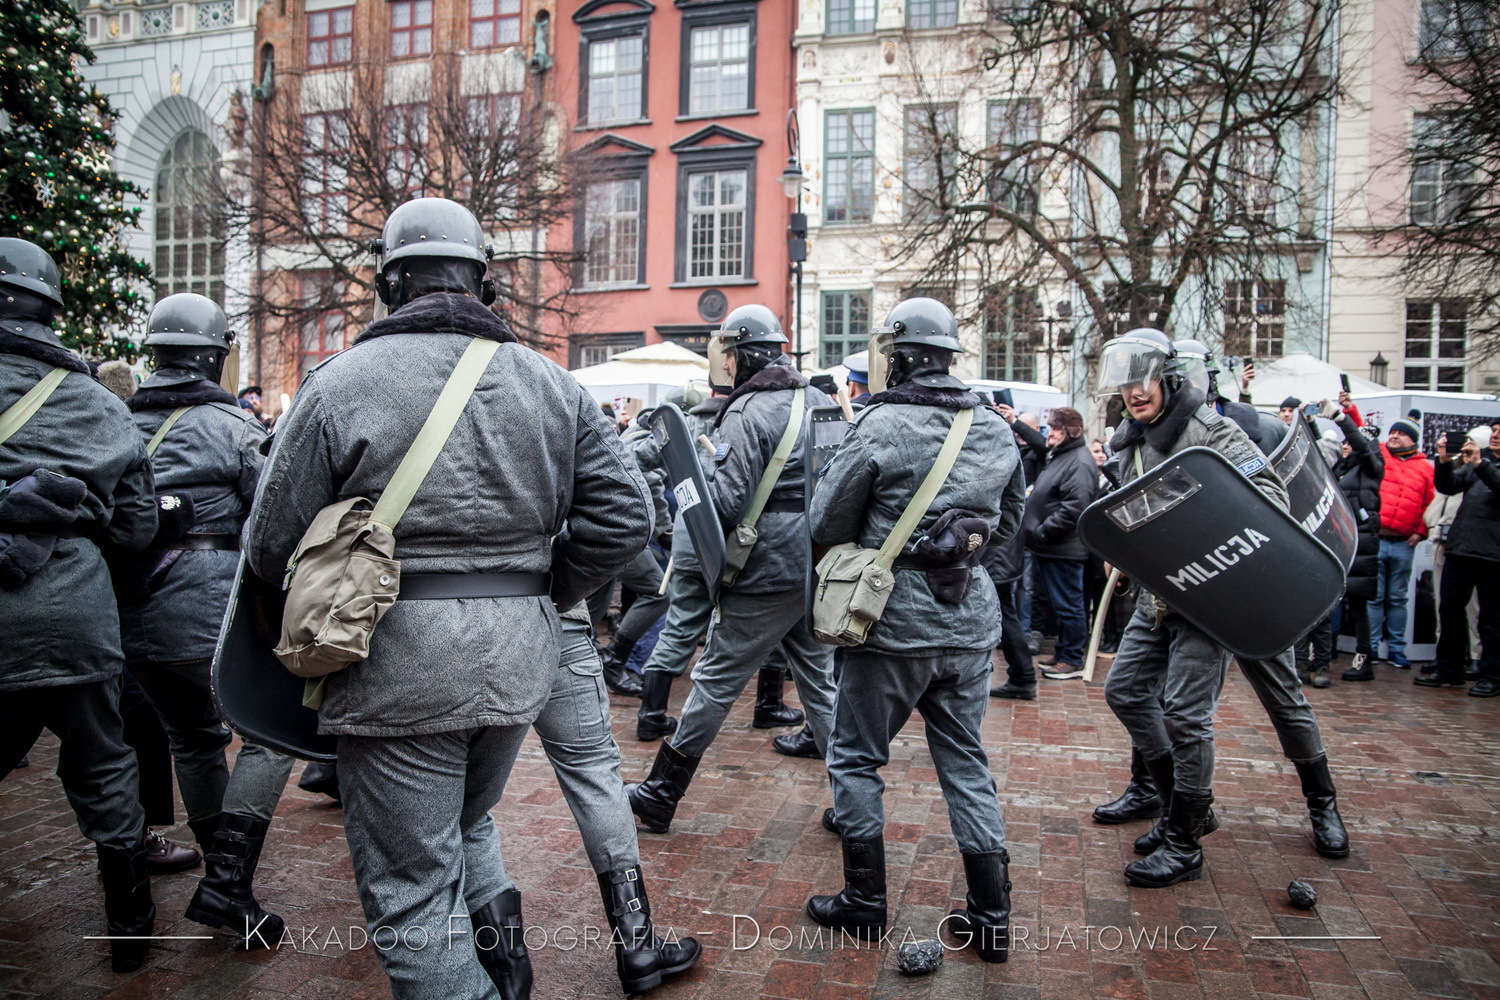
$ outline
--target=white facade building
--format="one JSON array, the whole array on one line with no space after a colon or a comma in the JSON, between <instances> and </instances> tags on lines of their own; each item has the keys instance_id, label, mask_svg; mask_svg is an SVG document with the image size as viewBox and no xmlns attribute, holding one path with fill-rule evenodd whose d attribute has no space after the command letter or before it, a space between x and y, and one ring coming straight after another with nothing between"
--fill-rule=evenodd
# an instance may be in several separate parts
<instances>
[{"instance_id":1,"label":"white facade building","mask_svg":"<svg viewBox=\"0 0 1500 1000\"><path fill-rule=\"evenodd\" d=\"M234 169L246 161L243 148L254 73L254 22L257 0L212 0L155 4L90 0L79 7L86 40L98 59L82 69L85 78L107 96L119 115L114 125L116 171L144 191L144 199L127 199L127 207L141 207L140 229L128 232L130 252L152 264L159 295L191 290L210 296L226 308L233 329L244 333L251 269L243 225L226 227L221 220L224 190L235 191Z\"/></svg>"}]
</instances>

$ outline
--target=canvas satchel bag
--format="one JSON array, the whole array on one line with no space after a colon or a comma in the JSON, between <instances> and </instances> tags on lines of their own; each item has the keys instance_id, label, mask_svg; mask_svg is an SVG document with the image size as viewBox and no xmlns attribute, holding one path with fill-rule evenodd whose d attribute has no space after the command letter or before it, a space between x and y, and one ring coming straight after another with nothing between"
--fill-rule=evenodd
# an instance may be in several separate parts
<instances>
[{"instance_id":1,"label":"canvas satchel bag","mask_svg":"<svg viewBox=\"0 0 1500 1000\"><path fill-rule=\"evenodd\" d=\"M774 453L759 481L751 503L740 523L736 525L725 540L725 567L721 578L724 585L732 585L746 564L751 551L758 540L756 525L785 466L802 426L806 388L797 390L793 397L788 421Z\"/></svg>"},{"instance_id":2,"label":"canvas satchel bag","mask_svg":"<svg viewBox=\"0 0 1500 1000\"><path fill-rule=\"evenodd\" d=\"M280 640L273 652L294 675L317 679L367 658L374 628L398 596L401 567L394 557L394 530L449 437L500 343L476 338L469 344L422 427L377 502L358 496L323 508L308 527L289 562L283 586L287 593ZM321 682L309 685L303 702L314 708L321 702Z\"/></svg>"},{"instance_id":3,"label":"canvas satchel bag","mask_svg":"<svg viewBox=\"0 0 1500 1000\"><path fill-rule=\"evenodd\" d=\"M973 420L973 408L958 410L936 460L880 549L863 548L854 542L832 546L816 566L817 582L812 601L812 632L820 642L843 646L859 646L866 640L871 625L880 620L894 584L892 566L950 474Z\"/></svg>"}]
</instances>

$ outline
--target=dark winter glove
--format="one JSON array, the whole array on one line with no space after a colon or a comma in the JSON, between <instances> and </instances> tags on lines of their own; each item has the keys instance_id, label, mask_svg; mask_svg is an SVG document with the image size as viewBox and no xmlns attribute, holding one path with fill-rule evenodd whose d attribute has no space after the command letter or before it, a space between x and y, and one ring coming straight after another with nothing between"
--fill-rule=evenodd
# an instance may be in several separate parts
<instances>
[{"instance_id":1,"label":"dark winter glove","mask_svg":"<svg viewBox=\"0 0 1500 1000\"><path fill-rule=\"evenodd\" d=\"M156 497L158 512L158 531L147 551L166 548L190 533L195 521L194 504L190 494L164 494Z\"/></svg>"},{"instance_id":2,"label":"dark winter glove","mask_svg":"<svg viewBox=\"0 0 1500 1000\"><path fill-rule=\"evenodd\" d=\"M971 511L960 509L952 509L943 513L915 547L913 555L939 565L926 571L926 579L933 594L941 602L954 605L961 604L967 593L972 579L972 560L991 537L991 529L986 519Z\"/></svg>"},{"instance_id":3,"label":"dark winter glove","mask_svg":"<svg viewBox=\"0 0 1500 1000\"><path fill-rule=\"evenodd\" d=\"M15 590L48 561L55 547L56 540L55 536L0 533L0 589Z\"/></svg>"},{"instance_id":4,"label":"dark winter glove","mask_svg":"<svg viewBox=\"0 0 1500 1000\"><path fill-rule=\"evenodd\" d=\"M14 530L37 529L58 529L71 526L78 516L78 509L87 494L87 487L82 481L43 469L36 469L33 473L0 490L0 526Z\"/></svg>"}]
</instances>

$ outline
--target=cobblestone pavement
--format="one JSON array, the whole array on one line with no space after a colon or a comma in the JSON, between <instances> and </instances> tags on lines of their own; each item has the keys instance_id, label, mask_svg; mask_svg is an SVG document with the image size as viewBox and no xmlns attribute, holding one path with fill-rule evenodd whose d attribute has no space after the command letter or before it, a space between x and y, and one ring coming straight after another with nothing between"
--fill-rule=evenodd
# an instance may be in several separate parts
<instances>
[{"instance_id":1,"label":"cobblestone pavement","mask_svg":"<svg viewBox=\"0 0 1500 1000\"><path fill-rule=\"evenodd\" d=\"M1127 780L1126 740L1096 685L1044 681L1037 702L991 704L984 731L1001 794L1012 856L1015 944L1009 964L985 967L970 953L950 953L934 975L909 979L897 971L894 952L837 947L802 914L807 895L840 888L838 841L818 826L829 795L820 762L782 758L769 750L770 732L750 729L750 696L743 698L697 775L671 835L639 838L658 925L698 934L707 951L697 969L653 994L662 998L1049 998L1500 997L1500 702L1411 687L1411 674L1382 666L1376 682L1309 692L1322 721L1355 850L1346 861L1323 861L1311 849L1297 779L1243 678L1231 676L1219 718L1217 804L1224 827L1206 839L1206 876L1167 890L1130 889L1119 873L1144 823L1105 828L1090 822L1090 807L1115 795ZM280 805L257 885L263 904L285 917L297 940L273 952L238 953L228 937L161 942L142 971L126 977L110 973L104 943L82 939L103 932L101 896L91 857L51 771L56 755L50 736L32 754L33 766L0 782L0 995L49 997L318 998L387 997L390 992L371 948L349 950L350 928L363 926L337 807L292 787ZM610 954L595 947L574 947L563 929L603 925L597 890L577 833L535 738L530 739L495 816L504 832L507 868L522 886L533 943L538 998L620 996ZM919 720L902 732L885 773L891 924L924 939L965 893L962 871ZM195 885L195 872L154 880L161 935L197 935L207 930L179 917ZM657 746L633 741L634 702L614 699L614 716L630 780L644 775ZM1316 886L1320 903L1311 914L1291 909L1284 888L1294 878ZM1258 941L1277 936L1349 936L1350 940ZM677 684L672 705L680 707L687 685Z\"/></svg>"}]
</instances>

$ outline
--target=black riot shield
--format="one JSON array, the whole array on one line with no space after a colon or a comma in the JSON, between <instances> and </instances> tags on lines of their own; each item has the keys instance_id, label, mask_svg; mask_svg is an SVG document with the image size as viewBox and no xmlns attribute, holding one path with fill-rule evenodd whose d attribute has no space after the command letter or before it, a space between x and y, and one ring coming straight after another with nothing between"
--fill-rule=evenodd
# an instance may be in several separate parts
<instances>
[{"instance_id":1,"label":"black riot shield","mask_svg":"<svg viewBox=\"0 0 1500 1000\"><path fill-rule=\"evenodd\" d=\"M813 496L822 471L837 451L850 426L842 408L836 405L810 407L804 416L803 449L803 465L805 472L805 508L810 516ZM811 620L811 605L815 589L816 565L819 554L811 539L809 515L805 522L806 589L809 621Z\"/></svg>"},{"instance_id":2,"label":"black riot shield","mask_svg":"<svg viewBox=\"0 0 1500 1000\"><path fill-rule=\"evenodd\" d=\"M667 405L656 408L649 421L652 434L657 440L672 483L675 496L711 597L716 603L725 563L725 539L701 463L702 445L692 433L681 410L675 406Z\"/></svg>"},{"instance_id":3,"label":"black riot shield","mask_svg":"<svg viewBox=\"0 0 1500 1000\"><path fill-rule=\"evenodd\" d=\"M1120 569L1209 636L1242 659L1265 659L1282 653L1325 616L1344 591L1344 569L1337 557L1299 522L1266 497L1227 460L1209 448L1195 447L1182 451L1138 479L1092 504L1080 518L1079 535L1089 550Z\"/></svg>"},{"instance_id":4,"label":"black riot shield","mask_svg":"<svg viewBox=\"0 0 1500 1000\"><path fill-rule=\"evenodd\" d=\"M246 740L301 759L328 762L336 760L335 736L318 734L318 712L302 706L305 680L291 674L272 652L279 636L284 594L252 574L242 556L212 664L212 690L221 718Z\"/></svg>"},{"instance_id":5,"label":"black riot shield","mask_svg":"<svg viewBox=\"0 0 1500 1000\"><path fill-rule=\"evenodd\" d=\"M1352 565L1357 545L1357 521L1315 438L1313 428L1306 420L1298 419L1290 431L1269 457L1269 463L1286 486L1291 515L1332 551L1346 571Z\"/></svg>"}]
</instances>

